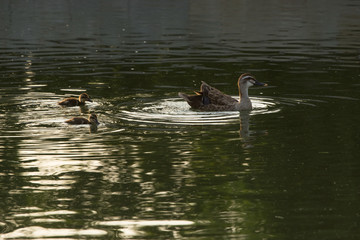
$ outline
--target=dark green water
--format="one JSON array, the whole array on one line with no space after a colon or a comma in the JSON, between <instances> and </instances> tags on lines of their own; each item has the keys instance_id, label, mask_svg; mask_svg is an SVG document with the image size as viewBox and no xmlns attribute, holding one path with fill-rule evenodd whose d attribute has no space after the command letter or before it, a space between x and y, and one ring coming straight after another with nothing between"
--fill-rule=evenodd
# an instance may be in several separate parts
<instances>
[{"instance_id":1,"label":"dark green water","mask_svg":"<svg viewBox=\"0 0 360 240\"><path fill-rule=\"evenodd\" d=\"M360 239L360 124L360 2L351 0L337 1L300 1L296 2L232 1L33 1L3 0L0 6L0 239L309 239ZM254 108L251 113L226 112L210 113L192 111L177 95L178 91L190 92L198 89L202 80L231 95L237 95L236 80L242 72L250 72L269 87L249 89ZM56 103L65 97L76 96L85 91L95 100L83 108L61 108ZM75 116L85 116L90 112L96 112L101 123L96 129L85 126L68 126L63 121Z\"/></svg>"}]
</instances>

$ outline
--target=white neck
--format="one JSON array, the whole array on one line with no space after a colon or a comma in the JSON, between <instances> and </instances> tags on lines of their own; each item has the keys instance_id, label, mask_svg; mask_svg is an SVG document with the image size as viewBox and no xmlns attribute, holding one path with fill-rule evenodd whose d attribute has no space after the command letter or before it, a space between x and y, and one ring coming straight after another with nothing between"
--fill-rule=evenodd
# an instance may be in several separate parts
<instances>
[{"instance_id":1,"label":"white neck","mask_svg":"<svg viewBox=\"0 0 360 240\"><path fill-rule=\"evenodd\" d=\"M248 82L247 84L241 84L241 86L239 86L239 95L240 97L238 107L239 109L237 110L251 110L252 108L251 100L250 99L248 95L248 87L249 89L249 85L250 86Z\"/></svg>"}]
</instances>

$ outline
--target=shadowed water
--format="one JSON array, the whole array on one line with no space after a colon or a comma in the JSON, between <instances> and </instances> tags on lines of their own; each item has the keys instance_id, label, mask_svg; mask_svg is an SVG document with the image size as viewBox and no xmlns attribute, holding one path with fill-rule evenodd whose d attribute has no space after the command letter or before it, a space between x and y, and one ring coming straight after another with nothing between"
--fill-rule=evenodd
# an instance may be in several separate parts
<instances>
[{"instance_id":1,"label":"shadowed water","mask_svg":"<svg viewBox=\"0 0 360 240\"><path fill-rule=\"evenodd\" d=\"M360 97L360 3L351 0L341 1L282 2L226 1L15 1L0 1L0 124L0 239L288 239L358 239L360 182L358 108ZM250 88L249 93L254 109L249 112L203 112L193 110L177 95L179 91L190 93L204 81L237 99L237 77L244 72L251 72L259 81L267 83L268 87ZM63 108L56 103L64 98L78 96L86 91L94 101L82 107ZM67 125L65 121L73 117L87 117L89 113L97 113L100 125Z\"/></svg>"}]
</instances>

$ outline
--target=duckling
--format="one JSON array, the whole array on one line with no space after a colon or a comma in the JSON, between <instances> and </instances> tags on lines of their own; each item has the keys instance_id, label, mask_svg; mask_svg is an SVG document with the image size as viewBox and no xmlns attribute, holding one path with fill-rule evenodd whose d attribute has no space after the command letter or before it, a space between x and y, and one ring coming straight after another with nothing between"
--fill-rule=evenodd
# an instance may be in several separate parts
<instances>
[{"instance_id":1,"label":"duckling","mask_svg":"<svg viewBox=\"0 0 360 240\"><path fill-rule=\"evenodd\" d=\"M97 115L93 113L91 114L90 114L88 119L81 117L75 117L64 122L66 123L75 125L84 124L96 125L100 124L97 118Z\"/></svg>"},{"instance_id":2,"label":"duckling","mask_svg":"<svg viewBox=\"0 0 360 240\"><path fill-rule=\"evenodd\" d=\"M185 100L192 108L197 109L203 111L235 111L252 110L252 106L251 101L248 95L248 88L252 86L267 86L267 84L259 82L252 75L248 73L243 73L239 78L237 83L239 91L239 101L238 101L230 96L223 93L217 89L209 85L203 81L202 82L199 93L195 91L196 95L189 95L179 92L178 95Z\"/></svg>"},{"instance_id":3,"label":"duckling","mask_svg":"<svg viewBox=\"0 0 360 240\"><path fill-rule=\"evenodd\" d=\"M73 97L67 98L57 103L59 104L59 105L71 107L74 106L83 106L85 105L85 101L93 102L89 96L89 95L85 93L81 93L78 99Z\"/></svg>"}]
</instances>

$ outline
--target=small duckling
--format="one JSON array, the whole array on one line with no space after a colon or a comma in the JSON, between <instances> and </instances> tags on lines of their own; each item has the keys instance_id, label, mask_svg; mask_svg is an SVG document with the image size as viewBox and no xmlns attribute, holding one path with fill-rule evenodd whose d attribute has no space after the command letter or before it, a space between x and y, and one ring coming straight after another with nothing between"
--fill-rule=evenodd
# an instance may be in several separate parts
<instances>
[{"instance_id":1,"label":"small duckling","mask_svg":"<svg viewBox=\"0 0 360 240\"><path fill-rule=\"evenodd\" d=\"M66 123L76 125L85 124L96 125L100 124L97 118L97 115L93 113L91 114L90 114L88 119L81 117L75 117L64 122Z\"/></svg>"},{"instance_id":2,"label":"small duckling","mask_svg":"<svg viewBox=\"0 0 360 240\"><path fill-rule=\"evenodd\" d=\"M58 105L71 107L74 106L83 106L85 105L85 101L93 102L89 96L89 95L85 93L81 93L78 99L73 97L67 98L57 103L60 104Z\"/></svg>"}]
</instances>

